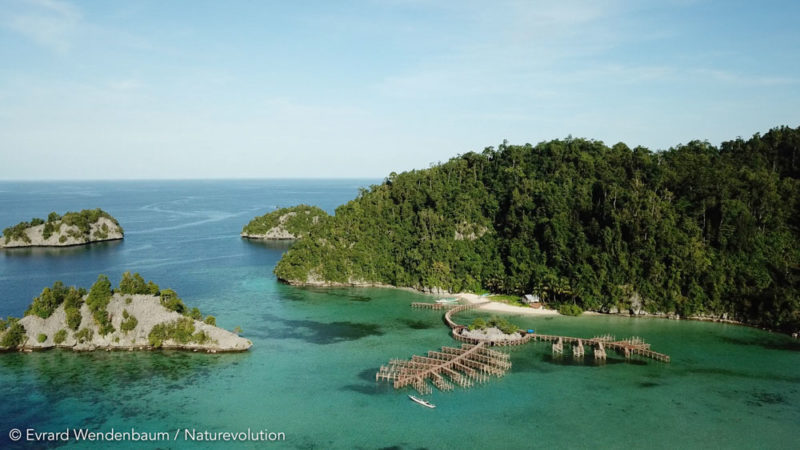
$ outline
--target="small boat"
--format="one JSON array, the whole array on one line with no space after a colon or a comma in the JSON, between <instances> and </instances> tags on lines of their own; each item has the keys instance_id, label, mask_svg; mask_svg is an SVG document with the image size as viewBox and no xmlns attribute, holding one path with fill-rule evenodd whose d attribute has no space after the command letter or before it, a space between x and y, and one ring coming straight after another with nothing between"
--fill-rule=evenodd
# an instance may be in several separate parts
<instances>
[{"instance_id":1,"label":"small boat","mask_svg":"<svg viewBox=\"0 0 800 450\"><path fill-rule=\"evenodd\" d=\"M440 299L435 301L437 302L435 303L442 304L452 304L457 302L459 300L455 299Z\"/></svg>"},{"instance_id":2,"label":"small boat","mask_svg":"<svg viewBox=\"0 0 800 450\"><path fill-rule=\"evenodd\" d=\"M436 408L436 406L429 402L412 395L409 395L409 398L413 401L419 404L429 408Z\"/></svg>"}]
</instances>

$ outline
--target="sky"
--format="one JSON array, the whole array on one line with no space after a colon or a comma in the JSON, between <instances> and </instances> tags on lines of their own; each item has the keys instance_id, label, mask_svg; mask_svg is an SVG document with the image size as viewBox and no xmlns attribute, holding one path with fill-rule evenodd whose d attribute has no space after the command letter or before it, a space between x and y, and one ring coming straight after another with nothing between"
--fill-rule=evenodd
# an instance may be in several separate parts
<instances>
[{"instance_id":1,"label":"sky","mask_svg":"<svg viewBox=\"0 0 800 450\"><path fill-rule=\"evenodd\" d=\"M441 1L412 0L332 1L132 1L0 0L0 180L246 178L381 178L391 172L423 168L454 156L501 143L522 144L574 136L659 150L697 139L715 144L782 125L800 126L800 1L679 0Z\"/></svg>"}]
</instances>

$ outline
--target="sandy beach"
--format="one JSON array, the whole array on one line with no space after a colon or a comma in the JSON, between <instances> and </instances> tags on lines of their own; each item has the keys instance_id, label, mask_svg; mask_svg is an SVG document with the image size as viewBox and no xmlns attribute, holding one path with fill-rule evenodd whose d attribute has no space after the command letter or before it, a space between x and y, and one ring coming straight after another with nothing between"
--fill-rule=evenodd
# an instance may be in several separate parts
<instances>
[{"instance_id":1,"label":"sandy beach","mask_svg":"<svg viewBox=\"0 0 800 450\"><path fill-rule=\"evenodd\" d=\"M471 293L459 293L454 295L459 299L471 304L480 303L487 301L491 302L479 308L480 310L512 314L516 314L536 316L547 316L560 315L557 311L548 309L538 309L520 306L515 306L504 303L492 301L490 297L483 297L479 295Z\"/></svg>"}]
</instances>

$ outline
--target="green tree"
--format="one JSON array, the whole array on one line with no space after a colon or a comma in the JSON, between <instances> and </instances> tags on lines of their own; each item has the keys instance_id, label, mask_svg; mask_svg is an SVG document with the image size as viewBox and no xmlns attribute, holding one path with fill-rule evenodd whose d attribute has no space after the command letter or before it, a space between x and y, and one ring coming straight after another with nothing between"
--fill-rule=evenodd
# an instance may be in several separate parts
<instances>
[{"instance_id":1,"label":"green tree","mask_svg":"<svg viewBox=\"0 0 800 450\"><path fill-rule=\"evenodd\" d=\"M101 274L90 289L86 301L86 303L92 313L93 318L99 327L99 333L103 336L115 331L106 309L112 297L113 293L111 289L111 283L106 275Z\"/></svg>"},{"instance_id":2,"label":"green tree","mask_svg":"<svg viewBox=\"0 0 800 450\"><path fill-rule=\"evenodd\" d=\"M152 286L148 285L138 272L133 274L129 272L124 272L119 285L119 291L123 294L135 295L136 294L148 294L152 295Z\"/></svg>"},{"instance_id":3,"label":"green tree","mask_svg":"<svg viewBox=\"0 0 800 450\"><path fill-rule=\"evenodd\" d=\"M183 314L187 311L187 307L178 296L174 290L170 289L166 289L161 291L161 304L166 308L173 311Z\"/></svg>"},{"instance_id":4,"label":"green tree","mask_svg":"<svg viewBox=\"0 0 800 450\"><path fill-rule=\"evenodd\" d=\"M372 186L312 228L313 234L294 243L274 269L278 279L294 283L323 282L336 283L369 282L428 289L487 291L515 295L535 293L555 307L601 310L614 306L656 312L724 314L756 325L790 331L800 331L800 128L778 127L761 136L724 142L719 148L698 140L660 152L618 144L609 147L599 141L570 138L521 146L504 144L479 153L469 152L427 169L392 174L379 185Z\"/></svg>"},{"instance_id":5,"label":"green tree","mask_svg":"<svg viewBox=\"0 0 800 450\"><path fill-rule=\"evenodd\" d=\"M5 333L0 340L0 347L12 348L17 347L25 342L26 331L23 325L19 323L18 319L12 318L9 317L7 321L7 328Z\"/></svg>"}]
</instances>

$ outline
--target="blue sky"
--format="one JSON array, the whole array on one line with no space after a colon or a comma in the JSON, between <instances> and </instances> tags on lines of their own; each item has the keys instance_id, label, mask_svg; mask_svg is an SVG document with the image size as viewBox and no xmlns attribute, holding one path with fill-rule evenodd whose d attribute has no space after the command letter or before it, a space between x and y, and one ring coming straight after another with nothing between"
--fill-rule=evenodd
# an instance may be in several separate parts
<instances>
[{"instance_id":1,"label":"blue sky","mask_svg":"<svg viewBox=\"0 0 800 450\"><path fill-rule=\"evenodd\" d=\"M800 2L671 0L642 1L450 1L400 0L349 2L293 2L0 0L0 179L364 177L379 178L393 171L428 167L430 163L502 142L535 143L570 135L661 150L696 138L714 143L763 131L778 125L800 126Z\"/></svg>"}]
</instances>

